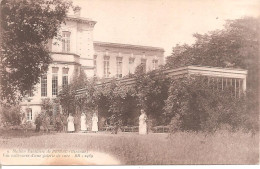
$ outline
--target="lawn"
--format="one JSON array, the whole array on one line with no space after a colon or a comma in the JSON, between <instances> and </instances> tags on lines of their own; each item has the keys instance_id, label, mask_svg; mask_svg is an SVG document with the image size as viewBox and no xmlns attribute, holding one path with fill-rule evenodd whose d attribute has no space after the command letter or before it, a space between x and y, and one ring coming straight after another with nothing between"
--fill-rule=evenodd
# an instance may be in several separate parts
<instances>
[{"instance_id":1,"label":"lawn","mask_svg":"<svg viewBox=\"0 0 260 169\"><path fill-rule=\"evenodd\" d=\"M135 164L141 165L144 164L259 164L259 135L251 136L251 134L240 132L232 133L224 131L220 131L212 135L206 135L202 133L191 133L179 132L170 137L166 134L152 133L145 136L134 133L120 133L116 135L113 135L109 133L75 133L71 134L65 133L48 133L50 134L39 133L35 134L32 130L25 133L23 131L15 130L0 130L0 149L11 149L15 148L28 149L54 149L65 150L72 149L106 153L118 160L120 164L130 165Z\"/></svg>"}]
</instances>

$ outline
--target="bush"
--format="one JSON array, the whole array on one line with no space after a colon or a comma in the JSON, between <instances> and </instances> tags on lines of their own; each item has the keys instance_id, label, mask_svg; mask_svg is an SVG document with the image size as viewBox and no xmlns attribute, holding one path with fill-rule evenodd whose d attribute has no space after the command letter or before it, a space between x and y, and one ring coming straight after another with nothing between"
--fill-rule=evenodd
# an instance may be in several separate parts
<instances>
[{"instance_id":1,"label":"bush","mask_svg":"<svg viewBox=\"0 0 260 169\"><path fill-rule=\"evenodd\" d=\"M1 113L0 111L1 117L0 115L1 119L1 123L2 123L6 126L13 126L20 125L21 123L22 114L21 111L21 107L18 105L4 105L6 106L2 106Z\"/></svg>"},{"instance_id":2,"label":"bush","mask_svg":"<svg viewBox=\"0 0 260 169\"><path fill-rule=\"evenodd\" d=\"M194 76L190 76L182 79L173 80L172 85L169 90L169 94L167 100L165 101L166 105L164 108L166 117L173 118L179 116L180 124L180 130L205 131L209 132L213 132L219 129L224 125L230 125L230 130L234 131L242 128L246 130L257 130L252 126L257 126L251 121L249 122L250 117L248 115L250 99L250 96L244 95L242 94L240 98L233 95L230 86L223 89L218 89L214 88L215 84L214 83L208 84L207 77ZM254 116L255 118L258 116Z\"/></svg>"},{"instance_id":3,"label":"bush","mask_svg":"<svg viewBox=\"0 0 260 169\"><path fill-rule=\"evenodd\" d=\"M136 82L135 86L136 94L140 107L144 109L149 117L155 119L157 120L155 122L154 120L154 125L165 125L169 123L170 121L171 120L164 116L163 109L165 105L164 99L165 100L166 100L168 96L168 91L170 84L170 80L163 72L163 68L156 70L146 73L142 73L142 69L138 70L141 72L136 71L136 73L135 78Z\"/></svg>"}]
</instances>

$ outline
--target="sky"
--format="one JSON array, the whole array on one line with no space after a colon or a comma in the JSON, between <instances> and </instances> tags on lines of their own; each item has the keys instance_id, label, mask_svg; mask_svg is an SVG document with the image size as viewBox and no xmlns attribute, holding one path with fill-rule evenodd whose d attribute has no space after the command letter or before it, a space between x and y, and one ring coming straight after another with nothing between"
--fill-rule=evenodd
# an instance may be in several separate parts
<instances>
[{"instance_id":1,"label":"sky","mask_svg":"<svg viewBox=\"0 0 260 169\"><path fill-rule=\"evenodd\" d=\"M94 40L98 41L120 43L140 45L159 47L165 48L165 56L171 55L172 47L177 44L181 44L185 43L190 44L194 43L194 39L192 35L195 33L201 33L201 34L218 29L222 29L225 22L225 20L241 18L247 16L251 16L255 17L259 16L260 6L260 0L73 0L73 4L81 7L81 17L91 18L93 20L97 21L94 30Z\"/></svg>"}]
</instances>

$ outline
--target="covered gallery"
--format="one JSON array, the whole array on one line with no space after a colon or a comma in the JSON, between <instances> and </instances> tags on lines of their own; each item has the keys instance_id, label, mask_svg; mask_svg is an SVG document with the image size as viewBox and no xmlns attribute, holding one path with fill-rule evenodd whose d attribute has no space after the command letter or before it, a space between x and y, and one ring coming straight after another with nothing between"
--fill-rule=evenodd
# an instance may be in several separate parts
<instances>
[{"instance_id":1,"label":"covered gallery","mask_svg":"<svg viewBox=\"0 0 260 169\"><path fill-rule=\"evenodd\" d=\"M228 86L232 86L234 93L235 96L240 96L242 92L246 91L246 86L247 70L239 69L214 67L202 66L184 66L186 67L182 67L173 69L167 69L164 71L165 75L171 78L176 79L181 78L188 75L193 75L204 76L208 77L208 83L215 82L217 82L215 87L219 89L223 89ZM120 79L116 80L126 85L131 85L135 83L135 79L133 78L122 78L124 79ZM85 93L86 89L85 90L84 88L77 91L77 95L79 96ZM101 86L105 83L109 83L109 81L108 81L101 83L97 83L97 86Z\"/></svg>"}]
</instances>

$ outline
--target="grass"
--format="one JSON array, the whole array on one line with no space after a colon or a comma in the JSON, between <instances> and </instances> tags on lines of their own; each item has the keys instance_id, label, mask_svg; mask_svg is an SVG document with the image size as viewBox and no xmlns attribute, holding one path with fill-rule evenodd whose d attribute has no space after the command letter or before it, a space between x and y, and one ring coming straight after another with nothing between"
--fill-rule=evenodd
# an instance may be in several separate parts
<instances>
[{"instance_id":1,"label":"grass","mask_svg":"<svg viewBox=\"0 0 260 169\"><path fill-rule=\"evenodd\" d=\"M166 134L150 134L145 136L134 133L119 133L118 135L114 135L107 133L99 133L95 134L89 133L79 133L75 134L59 133L53 133L47 134L39 133L35 134L32 130L24 134L22 131L9 131L0 129L0 149L19 148L42 149L81 149L107 153L117 158L121 164L129 165L134 164L142 165L143 164L259 164L259 135L257 134L252 137L251 134L240 132L232 133L224 131L219 131L215 134L206 136L202 133L188 133L184 132L176 133L170 137Z\"/></svg>"}]
</instances>

